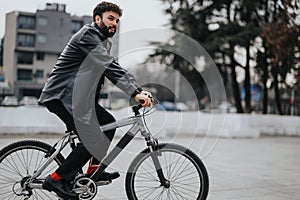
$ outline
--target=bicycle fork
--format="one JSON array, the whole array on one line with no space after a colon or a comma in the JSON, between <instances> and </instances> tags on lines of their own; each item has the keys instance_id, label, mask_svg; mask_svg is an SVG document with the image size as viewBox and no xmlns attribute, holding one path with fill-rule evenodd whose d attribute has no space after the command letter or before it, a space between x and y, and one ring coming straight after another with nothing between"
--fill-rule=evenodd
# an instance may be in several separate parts
<instances>
[{"instance_id":1,"label":"bicycle fork","mask_svg":"<svg viewBox=\"0 0 300 200\"><path fill-rule=\"evenodd\" d=\"M170 187L170 181L165 178L161 165L159 159L160 154L161 154L156 148L156 147L158 143L157 141L151 141L150 138L148 138L146 139L148 147L150 150L150 155L156 170L156 172L158 176L159 180L161 184L161 186L165 186L163 187L168 188Z\"/></svg>"}]
</instances>

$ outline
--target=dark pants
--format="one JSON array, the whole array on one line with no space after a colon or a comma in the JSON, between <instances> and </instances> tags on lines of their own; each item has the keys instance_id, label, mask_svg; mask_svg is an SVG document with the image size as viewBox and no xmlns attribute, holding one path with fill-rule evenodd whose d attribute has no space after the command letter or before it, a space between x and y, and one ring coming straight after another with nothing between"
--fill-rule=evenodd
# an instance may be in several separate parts
<instances>
[{"instance_id":1,"label":"dark pants","mask_svg":"<svg viewBox=\"0 0 300 200\"><path fill-rule=\"evenodd\" d=\"M56 173L65 179L69 182L74 179L77 172L92 158L92 164L96 165L100 163L99 161L90 154L81 142L77 144L77 145L62 164L56 171ZM57 115L66 125L68 131L73 131L77 134L73 118L71 114L67 111L63 104L60 100L53 100L43 103L48 109L51 112ZM115 121L114 117L102 107L96 103L96 114L100 125L108 124ZM110 141L107 147L104 147L105 153L107 152L109 145L113 138L116 130L105 131L104 133L109 140Z\"/></svg>"}]
</instances>

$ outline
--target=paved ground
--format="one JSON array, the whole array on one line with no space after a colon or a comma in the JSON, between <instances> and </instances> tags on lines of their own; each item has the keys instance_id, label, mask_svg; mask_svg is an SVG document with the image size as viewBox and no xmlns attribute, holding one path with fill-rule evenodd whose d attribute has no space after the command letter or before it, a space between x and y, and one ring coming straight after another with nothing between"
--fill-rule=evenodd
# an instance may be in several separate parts
<instances>
[{"instance_id":1,"label":"paved ground","mask_svg":"<svg viewBox=\"0 0 300 200\"><path fill-rule=\"evenodd\" d=\"M300 138L288 137L268 137L256 139L238 139L198 138L181 138L171 138L160 140L166 142L171 142L181 144L189 147L201 157L208 170L210 178L210 190L208 198L210 200L274 200L300 200ZM126 199L124 184L126 170L130 162L136 154L144 148L144 141L140 139L135 139L113 163L112 167L109 171L117 170L121 173L121 177L110 185L99 188L97 199L115 199L122 200ZM23 139L25 136L11 137L0 136L0 148L13 141ZM59 136L33 136L36 138L51 143L57 140Z\"/></svg>"}]
</instances>

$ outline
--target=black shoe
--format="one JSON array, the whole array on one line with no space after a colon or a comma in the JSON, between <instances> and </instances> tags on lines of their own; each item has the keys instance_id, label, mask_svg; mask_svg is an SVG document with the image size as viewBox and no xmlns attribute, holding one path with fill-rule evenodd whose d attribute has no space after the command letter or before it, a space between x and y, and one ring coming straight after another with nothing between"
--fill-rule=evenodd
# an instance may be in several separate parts
<instances>
[{"instance_id":1,"label":"black shoe","mask_svg":"<svg viewBox=\"0 0 300 200\"><path fill-rule=\"evenodd\" d=\"M73 200L78 199L77 195L69 188L64 180L55 181L48 176L45 180L42 186L43 188L44 189L55 192L59 197L61 197L65 199L71 199Z\"/></svg>"},{"instance_id":2,"label":"black shoe","mask_svg":"<svg viewBox=\"0 0 300 200\"><path fill-rule=\"evenodd\" d=\"M120 174L117 172L111 172L113 173L105 172L105 171L101 173L100 177L96 180L95 181L95 182L104 181L110 181L114 179L116 179L120 177ZM92 176L88 174L85 176L89 177Z\"/></svg>"},{"instance_id":3,"label":"black shoe","mask_svg":"<svg viewBox=\"0 0 300 200\"><path fill-rule=\"evenodd\" d=\"M105 171L101 173L100 177L96 180L97 182L100 181L110 181L114 179L116 179L120 177L120 174L117 172L111 172L113 173L105 172Z\"/></svg>"}]
</instances>

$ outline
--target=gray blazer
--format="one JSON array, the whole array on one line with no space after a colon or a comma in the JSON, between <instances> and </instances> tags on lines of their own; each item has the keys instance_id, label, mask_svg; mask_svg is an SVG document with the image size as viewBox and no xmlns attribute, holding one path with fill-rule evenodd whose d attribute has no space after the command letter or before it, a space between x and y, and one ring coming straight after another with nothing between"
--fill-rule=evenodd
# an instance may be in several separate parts
<instances>
[{"instance_id":1,"label":"gray blazer","mask_svg":"<svg viewBox=\"0 0 300 200\"><path fill-rule=\"evenodd\" d=\"M82 28L71 38L58 59L43 89L39 101L41 103L55 99L60 99L71 114L74 108L86 109L86 113L93 106L95 105L95 99L96 94L101 88L103 77L107 77L114 84L129 95L134 96L141 91L133 76L127 73L128 72L118 64L110 54L111 43L107 39L99 30L97 25L93 22L92 24L86 25Z\"/></svg>"}]
</instances>

